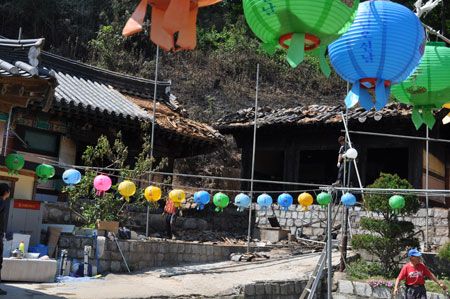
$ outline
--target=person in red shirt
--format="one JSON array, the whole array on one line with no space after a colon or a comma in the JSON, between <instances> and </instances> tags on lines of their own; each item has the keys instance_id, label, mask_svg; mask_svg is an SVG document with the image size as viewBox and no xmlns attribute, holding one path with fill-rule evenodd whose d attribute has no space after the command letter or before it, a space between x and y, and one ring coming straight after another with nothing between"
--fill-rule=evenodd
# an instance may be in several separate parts
<instances>
[{"instance_id":1,"label":"person in red shirt","mask_svg":"<svg viewBox=\"0 0 450 299\"><path fill-rule=\"evenodd\" d=\"M396 281L394 289L394 298L398 293L398 287L401 280L405 280L406 290L405 299L426 299L425 277L429 277L434 281L444 290L446 290L446 286L439 281L428 269L421 261L422 254L416 249L411 249L408 253L409 258L410 262L405 265L402 269Z\"/></svg>"}]
</instances>

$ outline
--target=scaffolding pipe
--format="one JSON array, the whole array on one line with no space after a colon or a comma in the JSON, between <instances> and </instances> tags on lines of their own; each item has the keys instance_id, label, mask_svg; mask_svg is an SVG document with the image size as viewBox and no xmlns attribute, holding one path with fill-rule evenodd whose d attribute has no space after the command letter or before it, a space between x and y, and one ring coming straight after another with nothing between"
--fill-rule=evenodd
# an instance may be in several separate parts
<instances>
[{"instance_id":1,"label":"scaffolding pipe","mask_svg":"<svg viewBox=\"0 0 450 299\"><path fill-rule=\"evenodd\" d=\"M438 142L450 143L450 140L434 138L420 137L404 135L391 134L385 133L370 132L349 130L348 132L352 134L369 135L373 136L384 137L399 138L416 140ZM340 131L345 132L345 129Z\"/></svg>"},{"instance_id":2,"label":"scaffolding pipe","mask_svg":"<svg viewBox=\"0 0 450 299\"><path fill-rule=\"evenodd\" d=\"M154 141L155 124L156 118L156 109L157 87L158 74L159 52L159 47L157 44L156 53L155 78L154 88L153 99L153 114L152 121L151 138L150 159L151 159L149 175L149 184L151 184L152 178L153 153ZM147 201L146 218L146 237L148 237L149 227L149 206Z\"/></svg>"},{"instance_id":3,"label":"scaffolding pipe","mask_svg":"<svg viewBox=\"0 0 450 299\"><path fill-rule=\"evenodd\" d=\"M257 125L258 111L258 98L259 76L259 64L257 64L256 86L255 93L255 105L254 126L253 139L252 160L252 164L250 184L250 195L251 201L249 209L248 233L247 250L247 252L250 252L251 230L252 209L253 203L253 196L254 174L255 162L256 140Z\"/></svg>"},{"instance_id":4,"label":"scaffolding pipe","mask_svg":"<svg viewBox=\"0 0 450 299\"><path fill-rule=\"evenodd\" d=\"M429 185L429 143L428 139L429 135L429 129L427 125L426 130L426 139L427 137L426 144L426 169L425 186L428 191ZM427 192L425 196L426 200L426 221L425 242L425 247L426 251L430 251L428 240L428 226L429 214L428 216L429 208L429 197Z\"/></svg>"},{"instance_id":5,"label":"scaffolding pipe","mask_svg":"<svg viewBox=\"0 0 450 299\"><path fill-rule=\"evenodd\" d=\"M9 135L11 120L12 115L13 111L13 107L11 107L10 110L8 118L7 126L6 137L4 152L4 156L6 156L7 152L8 143L9 139Z\"/></svg>"},{"instance_id":6,"label":"scaffolding pipe","mask_svg":"<svg viewBox=\"0 0 450 299\"><path fill-rule=\"evenodd\" d=\"M332 215L333 201L331 201L328 205L327 226L327 254L328 264L327 291L328 299L332 298L331 294L332 288L331 290L332 284L332 233Z\"/></svg>"}]
</instances>

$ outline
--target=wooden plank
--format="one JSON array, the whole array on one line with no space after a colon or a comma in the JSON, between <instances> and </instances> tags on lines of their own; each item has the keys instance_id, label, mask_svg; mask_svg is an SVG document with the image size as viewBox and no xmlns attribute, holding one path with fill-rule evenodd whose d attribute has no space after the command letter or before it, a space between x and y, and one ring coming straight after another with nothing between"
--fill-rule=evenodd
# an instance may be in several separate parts
<instances>
[{"instance_id":1,"label":"wooden plank","mask_svg":"<svg viewBox=\"0 0 450 299\"><path fill-rule=\"evenodd\" d=\"M31 98L31 97L24 96L6 95L1 95L0 98L0 103L26 108Z\"/></svg>"}]
</instances>

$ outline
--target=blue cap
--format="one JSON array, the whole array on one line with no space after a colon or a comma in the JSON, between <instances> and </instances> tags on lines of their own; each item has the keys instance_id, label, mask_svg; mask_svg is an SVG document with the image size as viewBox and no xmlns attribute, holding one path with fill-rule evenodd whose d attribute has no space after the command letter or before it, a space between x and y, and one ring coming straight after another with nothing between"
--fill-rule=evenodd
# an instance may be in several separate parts
<instances>
[{"instance_id":1,"label":"blue cap","mask_svg":"<svg viewBox=\"0 0 450 299\"><path fill-rule=\"evenodd\" d=\"M423 255L416 249L411 249L408 253L408 255L409 257L414 256L419 257Z\"/></svg>"}]
</instances>

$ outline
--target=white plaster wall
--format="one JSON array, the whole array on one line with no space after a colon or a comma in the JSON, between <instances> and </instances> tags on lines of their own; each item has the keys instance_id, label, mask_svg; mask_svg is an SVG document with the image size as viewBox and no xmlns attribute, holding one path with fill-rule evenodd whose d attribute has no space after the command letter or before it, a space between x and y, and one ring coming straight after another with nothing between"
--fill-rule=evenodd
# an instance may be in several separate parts
<instances>
[{"instance_id":1,"label":"white plaster wall","mask_svg":"<svg viewBox=\"0 0 450 299\"><path fill-rule=\"evenodd\" d=\"M70 165L74 165L76 160L76 143L71 139L65 136L62 136L60 140L59 161Z\"/></svg>"}]
</instances>

